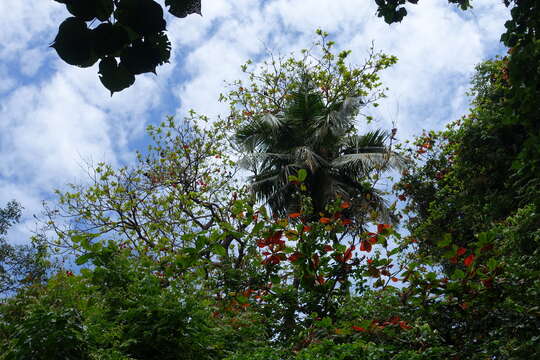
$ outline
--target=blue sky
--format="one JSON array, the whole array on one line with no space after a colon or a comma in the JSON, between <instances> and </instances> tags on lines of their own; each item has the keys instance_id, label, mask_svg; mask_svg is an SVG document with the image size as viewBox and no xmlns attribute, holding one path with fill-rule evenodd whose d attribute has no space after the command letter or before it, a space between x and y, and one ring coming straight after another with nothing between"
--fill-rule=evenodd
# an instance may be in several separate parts
<instances>
[{"instance_id":1,"label":"blue sky","mask_svg":"<svg viewBox=\"0 0 540 360\"><path fill-rule=\"evenodd\" d=\"M64 6L52 0L29 1L1 0L0 5L3 20L0 24L0 164L0 207L13 198L19 200L25 208L24 221L12 232L11 239L23 243L35 227L32 215L41 213L41 201L53 199L53 189L63 189L68 182L85 183L85 163L104 161L118 165L131 163L136 149L143 150L147 141L144 130L148 124L161 122L167 114L181 116L190 108L214 118L226 112L226 105L218 102L219 93L225 90L224 82L242 78L239 66L249 59L265 59L265 48L284 54L307 47L315 38L314 32L318 27L328 32L339 48L352 49L351 62L360 64L373 40L377 49L400 58L398 64L383 74L383 83L391 89L377 111L375 127L390 128L393 121L398 125L400 139L409 138L425 129L439 129L466 112L469 100L465 95L476 64L505 51L498 41L509 13L500 0L473 0L473 11L461 12L443 0L427 0L409 8L409 14L402 23L389 26L375 16L374 0L203 0L203 17L192 15L185 19L168 18L168 32L174 49L170 64L158 68L158 76L150 75L138 76L134 86L112 97L99 81L96 66L83 70L63 63L49 46L62 20L68 16Z\"/></svg>"}]
</instances>

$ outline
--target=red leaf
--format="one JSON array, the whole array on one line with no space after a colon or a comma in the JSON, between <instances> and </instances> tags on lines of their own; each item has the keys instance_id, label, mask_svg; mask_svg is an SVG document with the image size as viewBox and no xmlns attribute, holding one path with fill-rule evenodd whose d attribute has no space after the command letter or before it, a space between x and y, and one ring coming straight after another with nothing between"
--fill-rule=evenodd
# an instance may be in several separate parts
<instances>
[{"instance_id":1,"label":"red leaf","mask_svg":"<svg viewBox=\"0 0 540 360\"><path fill-rule=\"evenodd\" d=\"M354 250L354 246L352 247L347 249L344 253L344 262L345 262L349 261L352 257L352 251Z\"/></svg>"},{"instance_id":2,"label":"red leaf","mask_svg":"<svg viewBox=\"0 0 540 360\"><path fill-rule=\"evenodd\" d=\"M471 266L474 260L474 255L470 254L472 255L470 255L464 259L464 265L468 267Z\"/></svg>"},{"instance_id":3,"label":"red leaf","mask_svg":"<svg viewBox=\"0 0 540 360\"><path fill-rule=\"evenodd\" d=\"M453 256L455 257L450 258L449 261L454 264L458 263L457 262L457 257Z\"/></svg>"},{"instance_id":4,"label":"red leaf","mask_svg":"<svg viewBox=\"0 0 540 360\"><path fill-rule=\"evenodd\" d=\"M460 249L459 247L456 253L459 256L464 255L467 251L467 249L465 248L460 247Z\"/></svg>"},{"instance_id":5,"label":"red leaf","mask_svg":"<svg viewBox=\"0 0 540 360\"><path fill-rule=\"evenodd\" d=\"M298 260L302 255L301 253L297 252L293 253L291 256L290 255L288 259L292 262L294 262Z\"/></svg>"},{"instance_id":6,"label":"red leaf","mask_svg":"<svg viewBox=\"0 0 540 360\"><path fill-rule=\"evenodd\" d=\"M303 230L304 232L308 232L311 231L311 227L306 225L304 225Z\"/></svg>"},{"instance_id":7,"label":"red leaf","mask_svg":"<svg viewBox=\"0 0 540 360\"><path fill-rule=\"evenodd\" d=\"M352 220L350 219L344 219L342 222L343 225L348 225L352 224Z\"/></svg>"},{"instance_id":8,"label":"red leaf","mask_svg":"<svg viewBox=\"0 0 540 360\"><path fill-rule=\"evenodd\" d=\"M319 258L318 254L314 254L312 257L313 264L312 264L314 269L318 268L320 262L320 258Z\"/></svg>"},{"instance_id":9,"label":"red leaf","mask_svg":"<svg viewBox=\"0 0 540 360\"><path fill-rule=\"evenodd\" d=\"M368 264L370 264L374 261L372 259L367 259Z\"/></svg>"},{"instance_id":10,"label":"red leaf","mask_svg":"<svg viewBox=\"0 0 540 360\"><path fill-rule=\"evenodd\" d=\"M370 252L372 248L371 242L370 244L368 241L361 241L360 244L360 251L363 251Z\"/></svg>"},{"instance_id":11,"label":"red leaf","mask_svg":"<svg viewBox=\"0 0 540 360\"><path fill-rule=\"evenodd\" d=\"M489 244L485 246L480 249L482 252L487 251L489 251L493 249L493 245L491 244Z\"/></svg>"},{"instance_id":12,"label":"red leaf","mask_svg":"<svg viewBox=\"0 0 540 360\"><path fill-rule=\"evenodd\" d=\"M270 258L271 263L275 264L279 264L282 259L281 258L279 255L272 255Z\"/></svg>"},{"instance_id":13,"label":"red leaf","mask_svg":"<svg viewBox=\"0 0 540 360\"><path fill-rule=\"evenodd\" d=\"M409 325L404 321L399 321L399 326L404 330L408 330L412 328L413 327Z\"/></svg>"},{"instance_id":14,"label":"red leaf","mask_svg":"<svg viewBox=\"0 0 540 360\"><path fill-rule=\"evenodd\" d=\"M296 212L298 213L293 213L288 215L289 218L297 218L301 216L301 213L300 213Z\"/></svg>"},{"instance_id":15,"label":"red leaf","mask_svg":"<svg viewBox=\"0 0 540 360\"><path fill-rule=\"evenodd\" d=\"M321 275L320 274L317 278L317 282L321 285L323 285L325 282L325 280L323 276Z\"/></svg>"},{"instance_id":16,"label":"red leaf","mask_svg":"<svg viewBox=\"0 0 540 360\"><path fill-rule=\"evenodd\" d=\"M377 231L378 233L382 233L385 229L390 229L391 227L391 225L389 224L378 224L377 227Z\"/></svg>"},{"instance_id":17,"label":"red leaf","mask_svg":"<svg viewBox=\"0 0 540 360\"><path fill-rule=\"evenodd\" d=\"M319 219L320 223L325 224L331 223L330 222L331 220L330 219L326 217L323 217Z\"/></svg>"},{"instance_id":18,"label":"red leaf","mask_svg":"<svg viewBox=\"0 0 540 360\"><path fill-rule=\"evenodd\" d=\"M354 326L353 324L352 329L359 332L364 332L367 330L363 328L364 327Z\"/></svg>"},{"instance_id":19,"label":"red leaf","mask_svg":"<svg viewBox=\"0 0 540 360\"><path fill-rule=\"evenodd\" d=\"M332 246L328 245L324 245L323 250L326 252L334 251L333 250Z\"/></svg>"},{"instance_id":20,"label":"red leaf","mask_svg":"<svg viewBox=\"0 0 540 360\"><path fill-rule=\"evenodd\" d=\"M350 207L352 205L348 202L344 202L339 206L343 209L346 209Z\"/></svg>"},{"instance_id":21,"label":"red leaf","mask_svg":"<svg viewBox=\"0 0 540 360\"><path fill-rule=\"evenodd\" d=\"M393 278L392 276L391 281L396 282L398 282L398 278L394 277Z\"/></svg>"},{"instance_id":22,"label":"red leaf","mask_svg":"<svg viewBox=\"0 0 540 360\"><path fill-rule=\"evenodd\" d=\"M369 232L371 233L368 233L368 241L372 244L376 244L378 240L377 238L377 234L373 233Z\"/></svg>"},{"instance_id":23,"label":"red leaf","mask_svg":"<svg viewBox=\"0 0 540 360\"><path fill-rule=\"evenodd\" d=\"M277 243L281 239L283 231L277 231L271 236L269 240L270 240L274 243Z\"/></svg>"}]
</instances>

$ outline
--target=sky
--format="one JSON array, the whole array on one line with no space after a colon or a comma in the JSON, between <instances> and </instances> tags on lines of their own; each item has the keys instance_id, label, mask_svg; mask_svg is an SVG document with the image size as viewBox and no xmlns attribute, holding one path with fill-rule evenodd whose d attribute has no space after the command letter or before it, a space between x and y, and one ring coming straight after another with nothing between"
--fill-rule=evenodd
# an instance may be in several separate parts
<instances>
[{"instance_id":1,"label":"sky","mask_svg":"<svg viewBox=\"0 0 540 360\"><path fill-rule=\"evenodd\" d=\"M118 166L132 163L136 150L143 151L148 140L144 133L147 125L160 123L167 115L183 116L191 108L214 119L227 112L227 105L218 102L219 94L225 90L224 82L243 78L239 67L249 59L265 60L268 48L275 53L286 54L308 47L316 39L315 30L320 28L328 32L338 49L351 49L350 63L361 64L372 42L376 49L398 57L398 63L382 74L383 84L390 89L377 111L374 126L389 129L396 123L400 140L411 138L423 129L438 129L465 114L470 100L466 95L476 64L506 52L498 41L510 12L498 0L473 0L474 10L463 12L443 0L427 0L408 7L409 15L399 24L388 25L375 15L376 9L373 0L202 0L202 16L191 15L183 20L167 16L167 28L173 51L170 63L158 68L157 73L138 76L134 86L112 96L98 80L97 65L84 69L65 64L50 47L60 24L69 15L63 5L52 0L29 1L0 0L0 51L0 208L12 199L17 199L24 207L23 221L11 231L10 238L15 243L25 242L36 227L33 215L41 213L42 201L54 201L54 189L64 189L67 183L84 183L86 165L103 161Z\"/></svg>"}]
</instances>

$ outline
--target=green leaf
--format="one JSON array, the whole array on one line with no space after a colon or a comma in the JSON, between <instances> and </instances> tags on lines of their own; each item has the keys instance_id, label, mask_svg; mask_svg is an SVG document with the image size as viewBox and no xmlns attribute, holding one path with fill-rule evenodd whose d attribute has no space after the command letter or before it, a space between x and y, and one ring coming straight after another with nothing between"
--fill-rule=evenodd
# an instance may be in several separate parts
<instances>
[{"instance_id":1,"label":"green leaf","mask_svg":"<svg viewBox=\"0 0 540 360\"><path fill-rule=\"evenodd\" d=\"M244 304L248 303L248 298L242 295L238 295L237 297L236 295L236 299L240 304Z\"/></svg>"},{"instance_id":2,"label":"green leaf","mask_svg":"<svg viewBox=\"0 0 540 360\"><path fill-rule=\"evenodd\" d=\"M452 275L451 274L451 279L454 280L459 280L464 278L465 277L465 273L460 269L456 269Z\"/></svg>"},{"instance_id":3,"label":"green leaf","mask_svg":"<svg viewBox=\"0 0 540 360\"><path fill-rule=\"evenodd\" d=\"M197 14L202 15L201 10L201 0L165 0L165 5L170 7L169 12L176 17L183 18L191 14Z\"/></svg>"},{"instance_id":4,"label":"green leaf","mask_svg":"<svg viewBox=\"0 0 540 360\"><path fill-rule=\"evenodd\" d=\"M213 252L218 255L222 257L227 257L227 252L225 248L221 245L218 244L214 244L212 247Z\"/></svg>"},{"instance_id":5,"label":"green leaf","mask_svg":"<svg viewBox=\"0 0 540 360\"><path fill-rule=\"evenodd\" d=\"M75 262L78 265L82 265L88 262L94 255L93 253L87 253L89 254L85 254L77 258Z\"/></svg>"},{"instance_id":6,"label":"green leaf","mask_svg":"<svg viewBox=\"0 0 540 360\"><path fill-rule=\"evenodd\" d=\"M448 234L444 234L443 239L437 242L437 246L443 248L441 247L445 247L451 244L452 239L450 234L446 233Z\"/></svg>"},{"instance_id":7,"label":"green leaf","mask_svg":"<svg viewBox=\"0 0 540 360\"><path fill-rule=\"evenodd\" d=\"M307 176L307 171L304 169L300 169L298 172L298 181L302 181L301 182L305 180Z\"/></svg>"},{"instance_id":8,"label":"green leaf","mask_svg":"<svg viewBox=\"0 0 540 360\"><path fill-rule=\"evenodd\" d=\"M490 258L487 262L488 269L491 271L493 271L498 265L498 261L494 258Z\"/></svg>"}]
</instances>

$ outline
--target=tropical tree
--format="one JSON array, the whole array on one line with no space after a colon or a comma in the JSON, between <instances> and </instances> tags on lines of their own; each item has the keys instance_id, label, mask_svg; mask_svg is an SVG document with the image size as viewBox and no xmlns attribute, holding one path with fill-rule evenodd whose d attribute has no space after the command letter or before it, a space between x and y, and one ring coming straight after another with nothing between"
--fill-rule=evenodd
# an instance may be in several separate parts
<instances>
[{"instance_id":1,"label":"tropical tree","mask_svg":"<svg viewBox=\"0 0 540 360\"><path fill-rule=\"evenodd\" d=\"M379 129L359 135L355 126L361 109L370 103L369 84L364 81L365 69L347 69L343 61L350 52L344 52L333 58L330 49L333 43L327 44L321 32L323 58L328 64L323 69L317 61L312 67L305 59L286 63L297 65L283 69L284 73L298 72L287 77L294 80L281 89L282 102L271 110L261 100L254 108L242 112L248 117L243 120L236 133L235 140L244 156L239 164L253 173L250 179L252 189L260 201L266 201L274 213L280 215L300 211L301 205L294 176L301 169L307 170L307 177L304 182L304 189L311 199L311 210L315 216L324 212L327 205L338 197L352 204L357 216L362 216L368 209L377 211L383 220L390 221L391 215L382 193L373 186L381 171L393 168L401 168L406 159L391 150L392 135ZM336 90L331 88L345 85L329 79L343 77L344 82L352 73L361 79L351 87ZM263 95L276 92L270 80L258 86ZM280 77L279 71L275 74L263 73L260 78ZM384 65L389 66L392 60Z\"/></svg>"}]
</instances>

